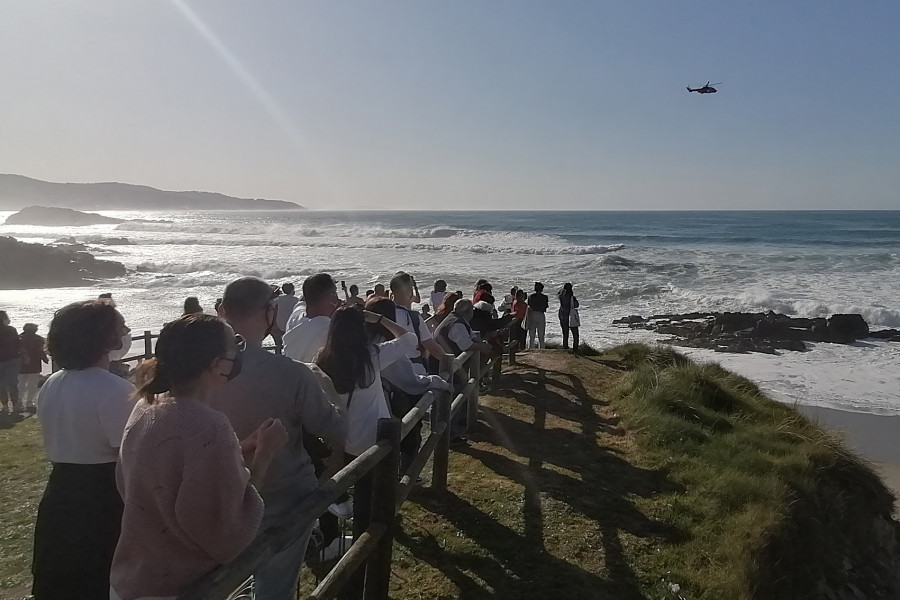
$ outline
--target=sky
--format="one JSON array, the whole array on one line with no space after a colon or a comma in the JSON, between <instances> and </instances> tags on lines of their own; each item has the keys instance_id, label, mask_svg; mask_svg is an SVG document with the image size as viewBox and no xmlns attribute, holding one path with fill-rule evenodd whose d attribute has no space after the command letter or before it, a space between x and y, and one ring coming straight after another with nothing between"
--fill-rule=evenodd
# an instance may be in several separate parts
<instances>
[{"instance_id":1,"label":"sky","mask_svg":"<svg viewBox=\"0 0 900 600\"><path fill-rule=\"evenodd\" d=\"M259 0L1 0L0 5L0 171L54 181L119 181L175 190L201 190L291 201L321 209L900 209L900 2L817 0L653 1L409 0L355 1ZM718 94L698 95L684 89L721 80Z\"/></svg>"}]
</instances>

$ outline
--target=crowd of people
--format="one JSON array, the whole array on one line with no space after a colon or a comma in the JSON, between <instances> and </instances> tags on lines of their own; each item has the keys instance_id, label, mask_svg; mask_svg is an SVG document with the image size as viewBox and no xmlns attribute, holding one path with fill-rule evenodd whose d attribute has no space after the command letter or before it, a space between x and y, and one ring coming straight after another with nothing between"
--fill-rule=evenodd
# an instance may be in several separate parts
<instances>
[{"instance_id":1,"label":"crowd of people","mask_svg":"<svg viewBox=\"0 0 900 600\"><path fill-rule=\"evenodd\" d=\"M405 415L428 390L446 390L463 382L446 381L438 374L442 357L475 349L485 357L498 356L508 341L543 349L549 300L538 282L531 294L514 287L498 306L491 282L479 279L471 297L438 280L428 298L434 315L426 320L417 283L409 273L397 272L386 287L379 284L360 297L358 286L337 282L326 272L308 277L302 284L302 303L292 283L275 286L251 276L228 283L212 314L205 314L196 296L186 299L182 316L161 328L153 357L126 376L116 366L131 344L131 333L110 296L68 304L56 312L45 341L30 322L20 334L0 310L0 397L4 410L22 411L35 405L52 471L37 513L33 566L35 600L65 598L130 600L174 598L200 576L236 557L261 530L289 518L292 509L334 473L375 442L378 419ZM294 597L312 528L265 562L254 575L256 598L282 600ZM578 351L579 306L570 283L559 290L559 318L567 348L569 332ZM352 515L351 500L343 497L320 518L316 544L326 545L340 535L337 518ZM401 475L408 470L422 442L418 427L401 443ZM41 368L51 356L58 368L37 391ZM453 443L464 444L465 422L451 423ZM275 353L263 346L271 335Z\"/></svg>"}]
</instances>

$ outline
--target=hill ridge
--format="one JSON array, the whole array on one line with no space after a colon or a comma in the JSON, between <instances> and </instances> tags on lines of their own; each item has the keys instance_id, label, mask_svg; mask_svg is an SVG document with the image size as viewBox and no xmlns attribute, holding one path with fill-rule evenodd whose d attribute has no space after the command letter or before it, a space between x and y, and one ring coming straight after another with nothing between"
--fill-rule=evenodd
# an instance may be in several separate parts
<instances>
[{"instance_id":1,"label":"hill ridge","mask_svg":"<svg viewBox=\"0 0 900 600\"><path fill-rule=\"evenodd\" d=\"M241 198L217 192L190 190L181 191L165 190L142 184L115 182L51 182L16 174L0 174L0 210L19 210L31 205L41 205L80 210L136 210L145 209L180 210L184 209L215 210L300 210L306 208L290 201L253 198Z\"/></svg>"}]
</instances>

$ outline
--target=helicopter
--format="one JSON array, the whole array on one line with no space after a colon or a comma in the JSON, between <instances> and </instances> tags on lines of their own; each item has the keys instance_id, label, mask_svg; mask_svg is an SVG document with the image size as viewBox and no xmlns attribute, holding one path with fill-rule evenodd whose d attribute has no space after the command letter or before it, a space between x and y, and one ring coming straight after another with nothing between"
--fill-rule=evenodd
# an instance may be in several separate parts
<instances>
[{"instance_id":1,"label":"helicopter","mask_svg":"<svg viewBox=\"0 0 900 600\"><path fill-rule=\"evenodd\" d=\"M717 89L713 86L721 85L721 82L711 85L709 81L703 86L696 88L687 87L687 91L692 92L696 92L700 94L711 94L717 93Z\"/></svg>"}]
</instances>

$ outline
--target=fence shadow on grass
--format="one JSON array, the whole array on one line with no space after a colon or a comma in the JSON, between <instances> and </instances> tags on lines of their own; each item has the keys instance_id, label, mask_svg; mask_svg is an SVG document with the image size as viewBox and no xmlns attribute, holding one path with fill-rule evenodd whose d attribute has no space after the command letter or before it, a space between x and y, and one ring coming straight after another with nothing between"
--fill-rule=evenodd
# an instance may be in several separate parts
<instances>
[{"instance_id":1,"label":"fence shadow on grass","mask_svg":"<svg viewBox=\"0 0 900 600\"><path fill-rule=\"evenodd\" d=\"M522 531L515 531L457 493L438 495L423 489L413 500L426 510L440 515L467 537L484 549L490 557L450 552L431 536L401 532L397 538L415 557L427 561L458 587L461 598L644 598L623 546L622 534L650 541L673 542L684 540L687 534L674 526L648 517L632 502L633 497L646 497L679 489L664 473L637 467L623 459L618 451L604 444L604 436L624 436L616 417L598 415L597 408L607 403L590 394L579 376L526 365L504 376L502 389L493 394L503 400L504 412L482 405L478 435L472 436L473 445L458 449L497 475L522 487ZM602 567L592 572L580 567L580 561L553 555L545 543L544 499L552 499L557 506L581 516L588 531L578 531L596 541L596 552L602 554ZM547 428L548 415L571 422Z\"/></svg>"}]
</instances>

